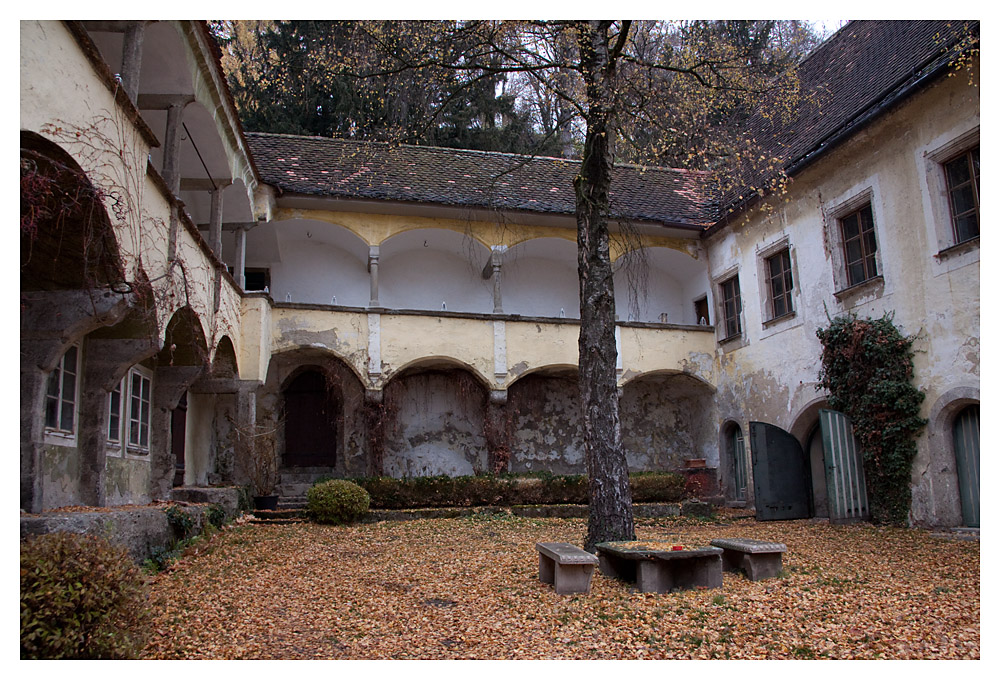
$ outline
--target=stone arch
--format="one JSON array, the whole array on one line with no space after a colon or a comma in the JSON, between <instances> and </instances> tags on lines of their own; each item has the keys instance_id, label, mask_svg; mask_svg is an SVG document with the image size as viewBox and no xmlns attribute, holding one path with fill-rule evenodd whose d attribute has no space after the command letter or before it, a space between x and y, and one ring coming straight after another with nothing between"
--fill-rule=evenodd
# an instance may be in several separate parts
<instances>
[{"instance_id":1,"label":"stone arch","mask_svg":"<svg viewBox=\"0 0 1000 680\"><path fill-rule=\"evenodd\" d=\"M265 381L259 392L257 416L259 424L276 432L276 443L280 465L287 473L282 473L282 484L303 475L313 475L300 480L303 484L322 474L341 476L363 476L369 473L368 435L365 417L365 388L352 366L328 349L301 347L272 354ZM327 448L310 452L298 448L304 434L299 428L309 426L302 421L301 413L288 417L289 395L314 411L323 411L327 427L323 430L334 442ZM289 442L294 449L289 452Z\"/></svg>"},{"instance_id":2,"label":"stone arch","mask_svg":"<svg viewBox=\"0 0 1000 680\"><path fill-rule=\"evenodd\" d=\"M614 279L616 306L619 318L631 321L652 322L661 322L692 325L697 324L694 300L707 295L709 287L707 264L687 251L663 246L647 246L624 253L614 261Z\"/></svg>"},{"instance_id":3,"label":"stone arch","mask_svg":"<svg viewBox=\"0 0 1000 680\"><path fill-rule=\"evenodd\" d=\"M125 278L121 254L105 204L106 197L103 191L94 185L73 157L58 145L31 131L22 131L20 165L21 219L21 248L20 285L22 291L84 290L120 286Z\"/></svg>"},{"instance_id":4,"label":"stone arch","mask_svg":"<svg viewBox=\"0 0 1000 680\"><path fill-rule=\"evenodd\" d=\"M547 364L541 366L533 367L517 374L507 385L508 392L519 381L527 377L540 375L552 377L555 376L563 376L576 378L578 371L578 366L574 364Z\"/></svg>"},{"instance_id":5,"label":"stone arch","mask_svg":"<svg viewBox=\"0 0 1000 680\"><path fill-rule=\"evenodd\" d=\"M967 407L980 405L980 391L978 387L970 386L960 386L948 390L936 399L929 412L927 429L928 437L929 460L927 466L921 466L941 473L934 479L932 490L934 502L934 522L948 526L960 526L964 524L958 465L953 437L953 428L960 413Z\"/></svg>"},{"instance_id":6,"label":"stone arch","mask_svg":"<svg viewBox=\"0 0 1000 680\"><path fill-rule=\"evenodd\" d=\"M386 419L383 425L384 446L381 463L384 474L395 477L444 475L455 476L478 474L487 471L491 465L485 428L486 412L489 401L489 384L474 371L457 361L436 359L414 362L395 373L385 386L382 404Z\"/></svg>"},{"instance_id":7,"label":"stone arch","mask_svg":"<svg viewBox=\"0 0 1000 680\"><path fill-rule=\"evenodd\" d=\"M687 373L675 371L654 371L631 380L621 387L619 406L623 441L630 470L683 470L687 459L704 459L706 466L717 472L719 465L715 411L714 387L702 379Z\"/></svg>"},{"instance_id":8,"label":"stone arch","mask_svg":"<svg viewBox=\"0 0 1000 680\"><path fill-rule=\"evenodd\" d=\"M211 372L213 377L224 378L239 378L239 371L237 355L232 339L228 336L222 336L216 344L211 363Z\"/></svg>"},{"instance_id":9,"label":"stone arch","mask_svg":"<svg viewBox=\"0 0 1000 680\"><path fill-rule=\"evenodd\" d=\"M619 386L622 387L636 380L659 377L682 376L698 384L703 388L714 394L717 390L717 387L704 378L695 374L685 371L681 371L674 369L658 369L650 371L624 374Z\"/></svg>"},{"instance_id":10,"label":"stone arch","mask_svg":"<svg viewBox=\"0 0 1000 680\"><path fill-rule=\"evenodd\" d=\"M578 368L573 365L550 365L536 368L521 375L508 386L506 410L511 423L511 448L510 471L517 473L546 472L557 474L583 474L586 470L583 415L578 379Z\"/></svg>"},{"instance_id":11,"label":"stone arch","mask_svg":"<svg viewBox=\"0 0 1000 680\"><path fill-rule=\"evenodd\" d=\"M418 358L410 361L384 375L384 385L388 386L392 380L411 374L431 370L439 370L443 371L458 370L469 373L484 389L489 390L492 386L488 378L484 375L473 365L454 357L443 355L436 355Z\"/></svg>"},{"instance_id":12,"label":"stone arch","mask_svg":"<svg viewBox=\"0 0 1000 680\"><path fill-rule=\"evenodd\" d=\"M394 309L414 309L441 312L443 302L446 311L452 311L489 314L493 309L493 282L483 278L483 270L490 260L490 251L480 242L456 231L426 228L400 232L383 241L380 246L379 275L379 299L381 306Z\"/></svg>"}]
</instances>

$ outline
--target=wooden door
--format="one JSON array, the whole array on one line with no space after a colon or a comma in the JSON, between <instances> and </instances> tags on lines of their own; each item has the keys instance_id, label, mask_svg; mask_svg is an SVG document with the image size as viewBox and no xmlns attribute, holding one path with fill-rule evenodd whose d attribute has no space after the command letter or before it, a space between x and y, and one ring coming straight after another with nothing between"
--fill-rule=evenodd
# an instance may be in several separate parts
<instances>
[{"instance_id":1,"label":"wooden door","mask_svg":"<svg viewBox=\"0 0 1000 680\"><path fill-rule=\"evenodd\" d=\"M833 410L821 409L819 413L823 444L826 473L827 499L830 521L835 522L857 521L868 518L870 514L861 454L856 441L850 421L844 414Z\"/></svg>"},{"instance_id":2,"label":"wooden door","mask_svg":"<svg viewBox=\"0 0 1000 680\"><path fill-rule=\"evenodd\" d=\"M970 527L980 527L979 495L980 493L979 404L966 407L958 415L953 426L953 437L964 525Z\"/></svg>"},{"instance_id":3,"label":"wooden door","mask_svg":"<svg viewBox=\"0 0 1000 680\"><path fill-rule=\"evenodd\" d=\"M282 463L287 467L330 467L335 464L337 433L337 422L340 407L333 390L328 389L324 375L317 371L305 371L295 378L285 391L285 450Z\"/></svg>"},{"instance_id":4,"label":"wooden door","mask_svg":"<svg viewBox=\"0 0 1000 680\"><path fill-rule=\"evenodd\" d=\"M806 458L799 443L791 434L776 426L766 423L750 422L750 439L756 516L757 520L773 520L806 518L810 517L811 493L811 479Z\"/></svg>"}]
</instances>

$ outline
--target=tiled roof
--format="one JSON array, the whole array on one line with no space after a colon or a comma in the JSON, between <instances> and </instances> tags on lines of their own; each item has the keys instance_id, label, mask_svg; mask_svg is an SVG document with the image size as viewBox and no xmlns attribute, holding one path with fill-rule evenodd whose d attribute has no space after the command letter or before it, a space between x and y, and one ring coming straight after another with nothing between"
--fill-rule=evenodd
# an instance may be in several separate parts
<instances>
[{"instance_id":1,"label":"tiled roof","mask_svg":"<svg viewBox=\"0 0 1000 680\"><path fill-rule=\"evenodd\" d=\"M365 142L277 134L249 133L245 134L263 180L287 192L343 198L416 202L480 209L498 209L569 215L575 214L574 177L580 166L579 161L445 148ZM714 208L704 199L704 173L651 167L616 166L611 184L612 207L617 216L632 220L647 220L671 225L701 228L714 222Z\"/></svg>"},{"instance_id":2,"label":"tiled roof","mask_svg":"<svg viewBox=\"0 0 1000 680\"><path fill-rule=\"evenodd\" d=\"M514 210L552 214L574 215L575 199L572 180L579 167L578 161L487 152L260 133L245 133L263 181L286 192L344 198L414 202L473 208ZM978 36L979 21L855 21L848 24L809 55L799 67L803 100L795 118L780 125L775 119L752 118L746 129L772 156L782 159L785 170L792 172L837 144L844 134L854 132L887 106L902 100L930 76L938 76L954 54L958 38L969 33ZM612 186L612 208L618 217L703 229L717 223L723 213L738 208L737 191L728 196L715 196L707 189L708 177L705 173L653 167L616 166ZM760 183L746 178L745 186Z\"/></svg>"},{"instance_id":3,"label":"tiled roof","mask_svg":"<svg viewBox=\"0 0 1000 680\"><path fill-rule=\"evenodd\" d=\"M752 118L746 132L755 138L768 153L783 160L785 171L793 171L811 158L834 146L843 132L853 132L887 106L896 103L914 90L910 88L929 76L937 76L954 56L955 45L961 37L970 33L978 37L979 21L851 21L810 54L799 67L800 88L803 95L796 117L780 126L774 119ZM731 201L723 198L722 203L729 206Z\"/></svg>"}]
</instances>

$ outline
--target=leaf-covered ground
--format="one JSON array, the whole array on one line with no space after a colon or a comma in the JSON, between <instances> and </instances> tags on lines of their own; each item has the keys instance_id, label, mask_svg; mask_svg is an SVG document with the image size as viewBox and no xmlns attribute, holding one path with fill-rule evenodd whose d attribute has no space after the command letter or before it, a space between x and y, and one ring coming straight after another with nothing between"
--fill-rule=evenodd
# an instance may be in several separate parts
<instances>
[{"instance_id":1,"label":"leaf-covered ground","mask_svg":"<svg viewBox=\"0 0 1000 680\"><path fill-rule=\"evenodd\" d=\"M345 527L244 525L228 529L154 579L152 603L157 612L148 658L301 659L909 659L980 658L980 543L933 538L927 531L823 524L809 521L762 523L736 517L710 522L676 518L637 521L638 538L699 545L719 537L746 537L786 543L783 576L757 583L726 572L723 588L647 595L595 572L590 595L561 596L538 580L536 541L564 541L582 545L586 520L540 519L480 515L468 518L386 522Z\"/></svg>"}]
</instances>

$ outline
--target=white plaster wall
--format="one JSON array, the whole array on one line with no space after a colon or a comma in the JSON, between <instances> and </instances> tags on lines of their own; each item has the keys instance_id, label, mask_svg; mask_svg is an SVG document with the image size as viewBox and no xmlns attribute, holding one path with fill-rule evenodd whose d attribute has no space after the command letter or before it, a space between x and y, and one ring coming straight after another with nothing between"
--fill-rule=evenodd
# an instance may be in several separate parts
<instances>
[{"instance_id":1,"label":"white plaster wall","mask_svg":"<svg viewBox=\"0 0 1000 680\"><path fill-rule=\"evenodd\" d=\"M184 485L204 485L208 483L208 474L212 469L213 457L212 453L216 397L212 394L204 394L188 393L185 426L185 462Z\"/></svg>"},{"instance_id":2,"label":"white plaster wall","mask_svg":"<svg viewBox=\"0 0 1000 680\"><path fill-rule=\"evenodd\" d=\"M406 251L381 261L379 271L379 295L381 306L393 309L442 310L443 302L447 311L491 313L493 309L492 281L483 279L476 270L477 266L465 259L449 252L426 249ZM479 263L478 270L483 268Z\"/></svg>"},{"instance_id":3,"label":"white plaster wall","mask_svg":"<svg viewBox=\"0 0 1000 680\"><path fill-rule=\"evenodd\" d=\"M794 179L786 200L769 216L755 218L748 224L736 224L706 241L713 278L736 267L740 277L744 332L742 346L717 348L721 413L744 424L749 420L763 420L791 430L799 413L823 394L815 390L822 349L814 331L829 324L828 318L847 313L876 318L890 311L902 332L915 336L915 384L927 394L923 408L925 416L941 394L956 387L979 387L980 285L978 245L948 266L941 266L934 229L924 226L935 219L927 207L948 199L942 195L928 195L931 185L925 174L941 169L924 161L926 150L952 135L958 136L978 124L978 88L971 88L964 76L942 80L855 137ZM837 252L828 235L837 228L836 207L865 191L871 192L883 286L838 299L836 278ZM918 437L918 455L914 465L912 518L914 522L951 525L961 521L951 479L955 475L953 453L931 449L927 431ZM758 267L761 251L787 237L793 262L795 317L766 325L766 283L760 279Z\"/></svg>"},{"instance_id":4,"label":"white plaster wall","mask_svg":"<svg viewBox=\"0 0 1000 680\"><path fill-rule=\"evenodd\" d=\"M561 239L541 238L527 241L512 248L505 254L502 275L503 308L505 313L526 316L559 317L562 309L566 318L579 318L579 282L577 268L575 242Z\"/></svg>"},{"instance_id":5,"label":"white plaster wall","mask_svg":"<svg viewBox=\"0 0 1000 680\"><path fill-rule=\"evenodd\" d=\"M369 303L369 281L365 263L336 246L305 240L282 241L281 261L271 264L271 296L277 302L291 302L321 304L334 304L365 307Z\"/></svg>"}]
</instances>

